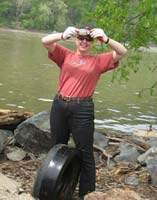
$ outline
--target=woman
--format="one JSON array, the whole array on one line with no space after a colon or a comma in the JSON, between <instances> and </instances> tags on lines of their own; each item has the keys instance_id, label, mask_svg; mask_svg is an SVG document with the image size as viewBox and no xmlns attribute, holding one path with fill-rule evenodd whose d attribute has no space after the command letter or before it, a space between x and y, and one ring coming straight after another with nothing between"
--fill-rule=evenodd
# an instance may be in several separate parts
<instances>
[{"instance_id":1,"label":"woman","mask_svg":"<svg viewBox=\"0 0 157 200\"><path fill-rule=\"evenodd\" d=\"M60 69L59 86L58 93L54 99L50 117L50 124L53 140L53 145L61 143L63 144L67 144L71 133L76 147L80 151L81 164L81 168L79 184L79 195L80 199L83 199L85 194L95 190L95 164L93 152L94 117L94 106L92 98L97 82L101 74L107 71L118 67L120 61L126 54L127 50L123 45L107 36L102 29L98 28L91 29L87 27L78 29L74 27L69 27L62 33L56 33L50 34L42 38L42 43L48 50L48 57L58 65ZM92 55L90 51L95 39L96 38L107 45L111 47L112 51L110 52L94 55ZM76 45L77 49L76 52L66 48L56 42L70 38L72 37L76 37Z\"/></svg>"}]
</instances>

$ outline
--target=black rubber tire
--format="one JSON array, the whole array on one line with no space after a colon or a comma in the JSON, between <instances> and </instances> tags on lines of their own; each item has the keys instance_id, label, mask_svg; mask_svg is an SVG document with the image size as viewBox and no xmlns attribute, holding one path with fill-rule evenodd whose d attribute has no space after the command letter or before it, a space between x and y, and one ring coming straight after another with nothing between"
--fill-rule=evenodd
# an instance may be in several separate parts
<instances>
[{"instance_id":1,"label":"black rubber tire","mask_svg":"<svg viewBox=\"0 0 157 200\"><path fill-rule=\"evenodd\" d=\"M80 170L80 162L79 160L77 151L73 148L66 145L61 144L57 144L59 145L54 146L48 153L39 170L38 171L37 176L35 180L33 191L33 197L37 197L41 200L71 200L74 191L78 181Z\"/></svg>"}]
</instances>

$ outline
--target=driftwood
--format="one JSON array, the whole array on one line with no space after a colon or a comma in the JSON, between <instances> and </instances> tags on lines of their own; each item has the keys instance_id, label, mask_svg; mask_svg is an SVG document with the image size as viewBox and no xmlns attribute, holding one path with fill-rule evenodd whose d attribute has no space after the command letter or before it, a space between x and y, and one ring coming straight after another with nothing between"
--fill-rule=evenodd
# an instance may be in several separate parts
<instances>
[{"instance_id":1,"label":"driftwood","mask_svg":"<svg viewBox=\"0 0 157 200\"><path fill-rule=\"evenodd\" d=\"M94 146L93 144L94 149L101 151L101 152L107 159L107 168L109 166L110 162L110 160L113 156L109 154L102 148L94 144Z\"/></svg>"},{"instance_id":2,"label":"driftwood","mask_svg":"<svg viewBox=\"0 0 157 200\"><path fill-rule=\"evenodd\" d=\"M130 143L130 144L135 146L139 149L143 151L147 151L150 147L150 145L149 145L145 142L138 139L133 138L125 136L119 135L113 137L107 136L107 138L111 141L115 141L122 142L122 141Z\"/></svg>"},{"instance_id":3,"label":"driftwood","mask_svg":"<svg viewBox=\"0 0 157 200\"><path fill-rule=\"evenodd\" d=\"M134 135L135 133L135 135L148 138L157 137L157 131L155 130L137 130L133 132Z\"/></svg>"},{"instance_id":4,"label":"driftwood","mask_svg":"<svg viewBox=\"0 0 157 200\"><path fill-rule=\"evenodd\" d=\"M9 130L15 129L18 124L20 124L20 123L33 115L33 113L29 112L24 112L12 110L8 110L0 109L0 129L11 129Z\"/></svg>"},{"instance_id":5,"label":"driftwood","mask_svg":"<svg viewBox=\"0 0 157 200\"><path fill-rule=\"evenodd\" d=\"M104 156L108 158L112 158L112 155L108 154L104 149L94 144L93 147L98 150L101 151Z\"/></svg>"}]
</instances>

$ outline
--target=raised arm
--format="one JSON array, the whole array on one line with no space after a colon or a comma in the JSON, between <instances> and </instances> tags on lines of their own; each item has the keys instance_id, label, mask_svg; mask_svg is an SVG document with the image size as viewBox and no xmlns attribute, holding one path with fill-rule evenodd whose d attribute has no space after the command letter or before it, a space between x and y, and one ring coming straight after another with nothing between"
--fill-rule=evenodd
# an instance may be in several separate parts
<instances>
[{"instance_id":1,"label":"raised arm","mask_svg":"<svg viewBox=\"0 0 157 200\"><path fill-rule=\"evenodd\" d=\"M54 50L56 45L56 41L57 42L60 40L65 39L69 39L71 37L76 35L77 33L77 29L74 27L69 27L62 33L53 33L46 36L42 38L42 43L45 47L46 48L52 53Z\"/></svg>"},{"instance_id":2,"label":"raised arm","mask_svg":"<svg viewBox=\"0 0 157 200\"><path fill-rule=\"evenodd\" d=\"M52 53L54 51L56 44L56 42L62 39L62 33L53 33L48 35L44 37L43 37L41 41L42 41L42 43L45 47L46 48Z\"/></svg>"},{"instance_id":3,"label":"raised arm","mask_svg":"<svg viewBox=\"0 0 157 200\"><path fill-rule=\"evenodd\" d=\"M127 49L120 43L108 37L107 36L102 29L98 28L95 28L94 30L93 28L90 34L93 38L98 38L101 42L105 42L104 43L109 45L113 50L113 58L115 62L119 61L121 59L126 55L127 51Z\"/></svg>"},{"instance_id":4,"label":"raised arm","mask_svg":"<svg viewBox=\"0 0 157 200\"><path fill-rule=\"evenodd\" d=\"M108 45L114 50L113 53L113 57L115 62L116 62L123 58L127 53L127 49L120 43L110 38L109 37Z\"/></svg>"}]
</instances>

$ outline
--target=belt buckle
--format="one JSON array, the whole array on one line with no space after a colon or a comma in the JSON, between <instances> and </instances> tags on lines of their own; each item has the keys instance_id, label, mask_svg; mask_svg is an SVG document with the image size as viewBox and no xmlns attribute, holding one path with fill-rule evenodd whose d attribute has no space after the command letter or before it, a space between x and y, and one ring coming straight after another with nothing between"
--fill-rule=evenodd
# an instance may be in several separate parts
<instances>
[{"instance_id":1,"label":"belt buckle","mask_svg":"<svg viewBox=\"0 0 157 200\"><path fill-rule=\"evenodd\" d=\"M66 97L66 101L70 102L69 101L72 99L70 97Z\"/></svg>"},{"instance_id":2,"label":"belt buckle","mask_svg":"<svg viewBox=\"0 0 157 200\"><path fill-rule=\"evenodd\" d=\"M64 97L63 95L62 99L65 101L69 102L71 99L70 97Z\"/></svg>"}]
</instances>

